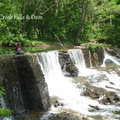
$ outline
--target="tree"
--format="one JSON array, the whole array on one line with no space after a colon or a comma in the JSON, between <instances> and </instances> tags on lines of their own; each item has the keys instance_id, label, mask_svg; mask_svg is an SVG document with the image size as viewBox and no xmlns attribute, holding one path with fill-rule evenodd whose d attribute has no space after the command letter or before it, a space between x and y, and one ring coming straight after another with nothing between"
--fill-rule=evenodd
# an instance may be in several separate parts
<instances>
[{"instance_id":1,"label":"tree","mask_svg":"<svg viewBox=\"0 0 120 120\"><path fill-rule=\"evenodd\" d=\"M116 33L114 33L116 24L115 20L116 21L117 20L116 17L117 19L120 9L120 7L118 3L117 4L117 0L98 0L100 1L91 0L89 5L88 7L88 11L87 15L88 17L89 29L87 31L89 40L94 40L100 42L104 42L113 44L114 41L115 43ZM118 31L117 32L118 34Z\"/></svg>"},{"instance_id":2,"label":"tree","mask_svg":"<svg viewBox=\"0 0 120 120\"><path fill-rule=\"evenodd\" d=\"M83 0L82 5L82 10L80 19L79 28L76 39L75 43L78 44L80 42L78 40L83 30L85 19L87 8L88 4L88 0Z\"/></svg>"}]
</instances>

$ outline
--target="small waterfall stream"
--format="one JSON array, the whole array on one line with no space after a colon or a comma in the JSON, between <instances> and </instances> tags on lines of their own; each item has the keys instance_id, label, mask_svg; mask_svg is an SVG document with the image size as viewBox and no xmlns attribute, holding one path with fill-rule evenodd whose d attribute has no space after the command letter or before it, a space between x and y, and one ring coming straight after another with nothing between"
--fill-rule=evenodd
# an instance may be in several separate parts
<instances>
[{"instance_id":1,"label":"small waterfall stream","mask_svg":"<svg viewBox=\"0 0 120 120\"><path fill-rule=\"evenodd\" d=\"M116 64L116 65L120 66L119 58L118 60L116 57L108 55L103 47L104 54L105 56L102 66L101 64L102 67L106 66L105 62L106 60L110 60Z\"/></svg>"},{"instance_id":2,"label":"small waterfall stream","mask_svg":"<svg viewBox=\"0 0 120 120\"><path fill-rule=\"evenodd\" d=\"M50 95L51 99L53 97L57 97L60 103L61 101L64 105L65 106L54 108L56 107L52 106L49 112L59 112L63 111L72 110L73 112L85 114L91 116L100 115L104 117L104 116L110 118L120 118L120 116L118 114L114 114L114 111L120 111L120 107L113 104L108 105L100 104L99 101L91 99L91 98L83 96L81 96L81 94L85 88L85 86L80 83L79 80L81 80L81 76L84 77L85 81L89 82L92 86L100 87L105 89L108 91L113 91L119 96L120 96L120 92L119 86L120 88L120 82L117 81L120 80L120 76L115 72L117 71L107 72L108 69L105 68L105 60L108 59L109 59L116 63L116 60L111 56L110 58L106 53L105 55L105 59L103 65L99 68L86 68L83 55L81 49L75 49L73 50L69 50L68 52L72 61L79 70L79 76L80 78L78 79L67 77L64 76L60 67L60 65L58 57L58 51L52 51L40 53L38 53L39 63L45 76L46 82L47 82ZM90 109L90 105L93 106L97 106L101 109L99 110L94 112L90 112L89 109ZM42 120L47 120L46 116L43 116L44 117L40 119ZM104 96L103 94L99 100L103 98ZM120 70L119 67L118 70ZM104 64L104 68L103 66Z\"/></svg>"},{"instance_id":3,"label":"small waterfall stream","mask_svg":"<svg viewBox=\"0 0 120 120\"><path fill-rule=\"evenodd\" d=\"M91 56L90 50L89 52L88 50L89 54L89 58L90 64L90 68L92 68Z\"/></svg>"},{"instance_id":4,"label":"small waterfall stream","mask_svg":"<svg viewBox=\"0 0 120 120\"><path fill-rule=\"evenodd\" d=\"M5 101L3 97L1 97L0 100L1 106L3 109L7 108L6 105ZM5 117L1 117L0 115L0 120L15 120L13 116Z\"/></svg>"},{"instance_id":5,"label":"small waterfall stream","mask_svg":"<svg viewBox=\"0 0 120 120\"><path fill-rule=\"evenodd\" d=\"M68 50L68 52L73 63L75 64L79 71L81 71L81 69L86 68L86 67L83 54L81 49L76 49L72 50Z\"/></svg>"}]
</instances>

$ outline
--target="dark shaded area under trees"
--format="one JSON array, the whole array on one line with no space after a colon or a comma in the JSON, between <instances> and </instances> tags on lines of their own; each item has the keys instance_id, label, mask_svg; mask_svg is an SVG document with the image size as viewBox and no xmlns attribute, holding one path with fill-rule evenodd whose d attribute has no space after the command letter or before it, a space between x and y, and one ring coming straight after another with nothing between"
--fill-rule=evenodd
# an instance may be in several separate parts
<instances>
[{"instance_id":1,"label":"dark shaded area under trees","mask_svg":"<svg viewBox=\"0 0 120 120\"><path fill-rule=\"evenodd\" d=\"M74 43L75 44L88 42L92 40L93 41L97 41L97 42L110 44L114 46L120 47L120 33L119 35L120 27L120 1L118 0L63 0L1 0L0 3L0 44L4 45L11 46L15 44L19 41L26 45L32 43L30 42L35 40L40 41L49 41L54 42L58 41L57 39L64 43L64 42L68 42L72 44Z\"/></svg>"}]
</instances>

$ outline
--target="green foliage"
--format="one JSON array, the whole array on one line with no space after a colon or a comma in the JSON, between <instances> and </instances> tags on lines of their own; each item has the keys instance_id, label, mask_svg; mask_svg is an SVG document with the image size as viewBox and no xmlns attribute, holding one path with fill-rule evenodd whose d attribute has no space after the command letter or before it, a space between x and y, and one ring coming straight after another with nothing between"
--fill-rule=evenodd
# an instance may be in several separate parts
<instances>
[{"instance_id":1,"label":"green foliage","mask_svg":"<svg viewBox=\"0 0 120 120\"><path fill-rule=\"evenodd\" d=\"M7 117L11 115L12 115L13 110L12 112L12 110L0 108L0 116Z\"/></svg>"},{"instance_id":2,"label":"green foliage","mask_svg":"<svg viewBox=\"0 0 120 120\"><path fill-rule=\"evenodd\" d=\"M14 48L10 48L6 47L8 48L4 47L6 48L0 48L0 54L13 54L15 52Z\"/></svg>"},{"instance_id":3,"label":"green foliage","mask_svg":"<svg viewBox=\"0 0 120 120\"><path fill-rule=\"evenodd\" d=\"M8 117L8 116L12 115L13 110L12 110L5 108L0 108L0 118L1 116L4 117ZM1 99L2 95L5 95L5 91L3 87L1 85L0 87L0 97Z\"/></svg>"},{"instance_id":4,"label":"green foliage","mask_svg":"<svg viewBox=\"0 0 120 120\"><path fill-rule=\"evenodd\" d=\"M97 51L101 49L102 47L102 45L98 44L88 43L90 44L87 44L89 50L92 51Z\"/></svg>"},{"instance_id":5,"label":"green foliage","mask_svg":"<svg viewBox=\"0 0 120 120\"><path fill-rule=\"evenodd\" d=\"M0 87L0 97L1 99L2 95L5 95L5 91L3 87L1 85Z\"/></svg>"},{"instance_id":6,"label":"green foliage","mask_svg":"<svg viewBox=\"0 0 120 120\"><path fill-rule=\"evenodd\" d=\"M1 32L0 39L0 44L10 46L16 45L15 44L20 41L23 45L34 45L34 44L33 40L36 39L40 41L48 41L57 42L58 38L63 42L68 41L72 44L74 42L77 36L77 34L79 30L80 20L83 19L82 16L82 10L83 0L60 0L58 4L55 4L59 1L53 1L46 0L42 1L38 0L25 0L27 1L19 0L1 0L0 3L1 10L0 13L0 28ZM85 14L82 27L81 29L81 33L78 39L79 41L77 42L86 42L90 40L98 41L99 42L103 41L102 42L116 46L120 46L119 42L120 34L119 35L120 27L120 18L119 13L120 9L119 0L85 0ZM40 17L40 16L43 18L39 19L31 18L32 15ZM29 20L26 16L30 16ZM56 33L57 37L58 37L57 39L55 35Z\"/></svg>"}]
</instances>

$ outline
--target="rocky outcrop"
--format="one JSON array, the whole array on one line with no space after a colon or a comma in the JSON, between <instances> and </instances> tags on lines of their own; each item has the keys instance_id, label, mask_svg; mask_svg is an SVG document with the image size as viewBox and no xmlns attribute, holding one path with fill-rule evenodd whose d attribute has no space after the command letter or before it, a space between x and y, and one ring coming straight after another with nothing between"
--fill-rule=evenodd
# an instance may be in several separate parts
<instances>
[{"instance_id":1,"label":"rocky outcrop","mask_svg":"<svg viewBox=\"0 0 120 120\"><path fill-rule=\"evenodd\" d=\"M72 77L78 76L78 70L75 65L74 65L70 59L69 55L67 51L68 50L62 50L60 51L59 52L59 59L62 71L64 72L68 72L69 73L65 75L69 76L73 76Z\"/></svg>"},{"instance_id":2,"label":"rocky outcrop","mask_svg":"<svg viewBox=\"0 0 120 120\"><path fill-rule=\"evenodd\" d=\"M84 55L86 67L88 68L92 67L91 59L91 55L90 51L86 48L87 49L82 49Z\"/></svg>"},{"instance_id":3,"label":"rocky outcrop","mask_svg":"<svg viewBox=\"0 0 120 120\"><path fill-rule=\"evenodd\" d=\"M27 54L25 55L0 55L0 85L4 87L6 95L4 97L8 108L12 109L13 110L17 113L19 113L23 112L27 110L28 111L41 110L46 111L49 109L50 105L50 100L48 91L48 87L46 83L42 72L38 62L36 54Z\"/></svg>"},{"instance_id":4,"label":"rocky outcrop","mask_svg":"<svg viewBox=\"0 0 120 120\"><path fill-rule=\"evenodd\" d=\"M80 46L76 46L73 48L82 49L84 55L86 66L87 68L92 67L101 66L103 62L103 60L105 56L104 57L104 52L102 47L95 51L92 51L88 49L87 45L83 44L78 45ZM96 44L95 42L94 44Z\"/></svg>"},{"instance_id":5,"label":"rocky outcrop","mask_svg":"<svg viewBox=\"0 0 120 120\"><path fill-rule=\"evenodd\" d=\"M85 115L79 114L72 112L63 112L58 114L50 113L52 114L48 116L47 120L93 120L93 119ZM43 119L41 120L45 120L47 119Z\"/></svg>"},{"instance_id":6,"label":"rocky outcrop","mask_svg":"<svg viewBox=\"0 0 120 120\"><path fill-rule=\"evenodd\" d=\"M105 49L107 52L108 53L113 56L118 57L116 58L120 58L120 48L105 48Z\"/></svg>"},{"instance_id":7,"label":"rocky outcrop","mask_svg":"<svg viewBox=\"0 0 120 120\"><path fill-rule=\"evenodd\" d=\"M83 46L75 46L75 48L80 49L82 50L84 57L85 63L87 68L100 66L103 64L104 56L105 58L103 48L98 49L100 50L94 51L90 51L87 47ZM62 70L68 72L70 76L76 77L77 75L78 77L78 70L75 65L71 60L69 55L67 51L69 50L60 50L59 53L59 59L61 67Z\"/></svg>"},{"instance_id":8,"label":"rocky outcrop","mask_svg":"<svg viewBox=\"0 0 120 120\"><path fill-rule=\"evenodd\" d=\"M107 91L107 90L103 88L99 88L94 86L89 85L91 84L86 83L85 86L86 86L86 90L82 92L82 94L81 95L89 97L93 99L99 100L97 101L102 104L107 105L112 104L110 105L114 104L118 105L118 103L120 100L120 98L115 92L111 91ZM94 107L96 110L95 106ZM98 111L98 108L97 109Z\"/></svg>"},{"instance_id":9,"label":"rocky outcrop","mask_svg":"<svg viewBox=\"0 0 120 120\"><path fill-rule=\"evenodd\" d=\"M77 74L79 73L78 70L72 62L68 62L70 63L66 63L66 71L70 73L70 75L74 77L79 75Z\"/></svg>"},{"instance_id":10,"label":"rocky outcrop","mask_svg":"<svg viewBox=\"0 0 120 120\"><path fill-rule=\"evenodd\" d=\"M96 51L91 51L88 49L82 49L82 50L84 54L85 61L86 65L86 67L89 67L87 68L92 67L101 66L103 62L104 57L104 53L102 48Z\"/></svg>"}]
</instances>

